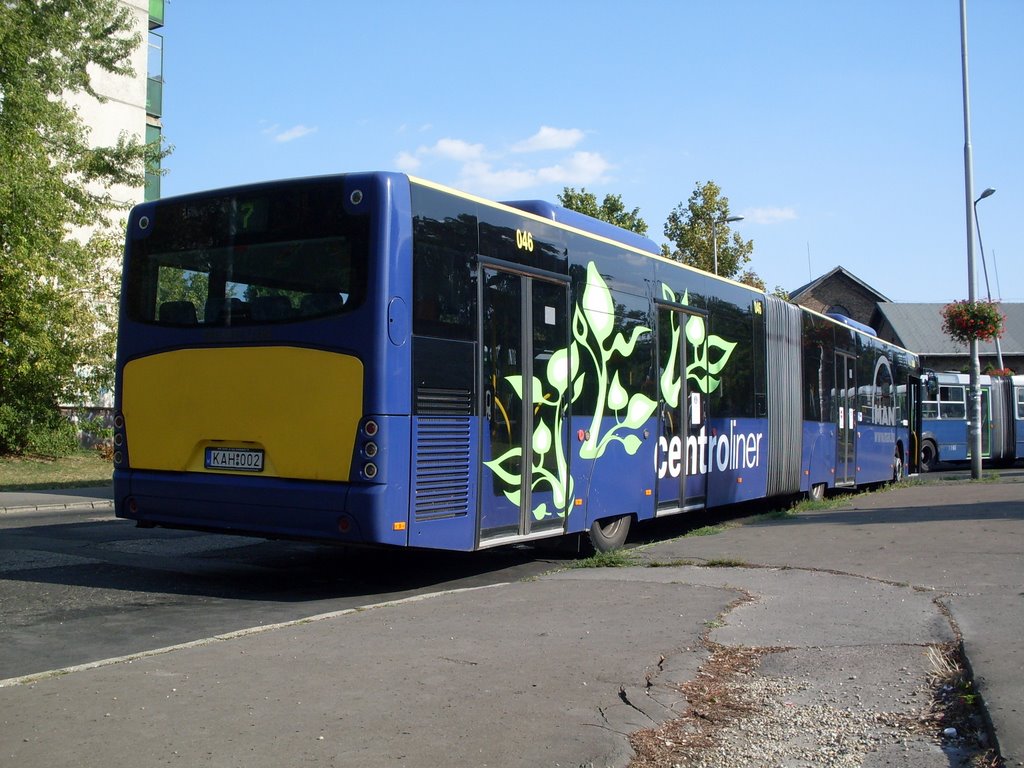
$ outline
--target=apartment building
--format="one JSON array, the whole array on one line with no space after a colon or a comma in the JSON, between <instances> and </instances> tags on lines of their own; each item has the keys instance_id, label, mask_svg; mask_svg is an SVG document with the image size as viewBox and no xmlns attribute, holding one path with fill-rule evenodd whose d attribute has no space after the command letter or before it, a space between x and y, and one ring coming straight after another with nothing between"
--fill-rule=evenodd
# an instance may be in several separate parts
<instances>
[{"instance_id":1,"label":"apartment building","mask_svg":"<svg viewBox=\"0 0 1024 768\"><path fill-rule=\"evenodd\" d=\"M90 143L96 146L114 145L122 131L145 143L160 142L163 92L163 37L160 32L164 23L165 0L118 0L133 14L136 29L142 33L142 42L132 56L131 64L135 74L131 77L117 76L98 69L91 72L94 89L107 100L102 102L84 93L69 95L66 101L76 108L81 118L90 131ZM136 188L125 187L112 190L114 200L132 205L157 198L160 194L160 175L155 167L146 174L145 186Z\"/></svg>"}]
</instances>

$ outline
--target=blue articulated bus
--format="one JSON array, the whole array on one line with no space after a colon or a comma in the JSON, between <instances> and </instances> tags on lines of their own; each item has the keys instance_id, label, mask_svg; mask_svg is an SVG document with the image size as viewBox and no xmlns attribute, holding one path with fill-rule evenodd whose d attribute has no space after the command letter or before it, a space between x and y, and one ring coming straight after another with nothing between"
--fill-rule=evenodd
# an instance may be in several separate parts
<instances>
[{"instance_id":1,"label":"blue articulated bus","mask_svg":"<svg viewBox=\"0 0 1024 768\"><path fill-rule=\"evenodd\" d=\"M972 459L969 432L970 399L970 376L964 373L927 371L922 375L920 465L921 471L931 471L939 462L962 463ZM1000 376L980 375L979 380L981 403L981 447L983 460L995 464L1006 465L1024 457L1024 376Z\"/></svg>"},{"instance_id":2,"label":"blue articulated bus","mask_svg":"<svg viewBox=\"0 0 1024 768\"><path fill-rule=\"evenodd\" d=\"M275 182L171 198L136 206L128 221L118 341L114 480L116 513L140 524L360 544L468 550L585 532L600 550L621 545L632 521L769 497L889 481L907 471L919 370L917 357L858 328L662 257L654 241L542 201L495 203L401 174L363 173Z\"/></svg>"}]
</instances>

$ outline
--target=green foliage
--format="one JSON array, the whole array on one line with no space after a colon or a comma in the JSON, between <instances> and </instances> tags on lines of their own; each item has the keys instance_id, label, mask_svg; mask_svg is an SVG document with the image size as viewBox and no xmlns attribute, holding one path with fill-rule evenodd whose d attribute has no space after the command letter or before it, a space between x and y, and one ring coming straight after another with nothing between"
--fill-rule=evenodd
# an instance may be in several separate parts
<instances>
[{"instance_id":1,"label":"green foliage","mask_svg":"<svg viewBox=\"0 0 1024 768\"><path fill-rule=\"evenodd\" d=\"M730 278L736 276L749 261L753 246L753 240L745 241L723 221L730 216L728 198L721 196L721 190L713 181L707 181L702 185L698 182L686 205L681 203L670 213L664 228L664 234L675 246L663 246L663 251L666 256L709 272L714 272L714 247L712 237L712 222L715 222L715 238L718 242L718 274ZM757 276L748 270L749 275ZM757 278L761 286L765 285Z\"/></svg>"},{"instance_id":2,"label":"green foliage","mask_svg":"<svg viewBox=\"0 0 1024 768\"><path fill-rule=\"evenodd\" d=\"M596 568L619 567L631 567L641 564L637 555L627 550L617 549L606 552L598 552L589 557L580 559L572 563L571 568Z\"/></svg>"},{"instance_id":3,"label":"green foliage","mask_svg":"<svg viewBox=\"0 0 1024 768\"><path fill-rule=\"evenodd\" d=\"M19 457L0 457L0 490L9 491L105 486L110 484L112 468L111 462L100 457L96 451L78 450L68 456L60 458Z\"/></svg>"},{"instance_id":4,"label":"green foliage","mask_svg":"<svg viewBox=\"0 0 1024 768\"><path fill-rule=\"evenodd\" d=\"M738 276L737 281L763 291L767 289L766 283L764 281L758 274L751 269L747 268L742 274Z\"/></svg>"},{"instance_id":5,"label":"green foliage","mask_svg":"<svg viewBox=\"0 0 1024 768\"><path fill-rule=\"evenodd\" d=\"M606 194L603 200L599 206L595 193L587 192L584 187L578 191L570 187L565 187L562 193L557 196L559 203L564 207L607 222L642 235L646 235L648 230L647 224L640 216L639 208L635 208L631 211L627 211L620 195Z\"/></svg>"},{"instance_id":6,"label":"green foliage","mask_svg":"<svg viewBox=\"0 0 1024 768\"><path fill-rule=\"evenodd\" d=\"M120 208L111 191L113 185L143 186L146 147L139 141L122 135L113 147L92 147L86 128L64 98L69 94L84 93L97 97L90 79L90 69L121 75L131 74L130 57L143 38L134 29L130 9L114 0L15 0L0 4L0 404L0 453L31 451L53 453L64 450L68 431L57 412L58 403L75 401L109 381L116 306L116 272L121 238L110 229L110 213ZM71 237L76 228L98 228L88 241Z\"/></svg>"}]
</instances>

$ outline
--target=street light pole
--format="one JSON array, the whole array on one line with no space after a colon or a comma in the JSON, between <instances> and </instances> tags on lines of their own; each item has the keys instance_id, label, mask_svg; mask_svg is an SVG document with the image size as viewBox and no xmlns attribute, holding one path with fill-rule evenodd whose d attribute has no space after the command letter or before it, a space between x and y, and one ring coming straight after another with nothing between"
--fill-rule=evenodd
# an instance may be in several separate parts
<instances>
[{"instance_id":1,"label":"street light pole","mask_svg":"<svg viewBox=\"0 0 1024 768\"><path fill-rule=\"evenodd\" d=\"M990 196L997 191L990 187L985 189L979 197L973 203L975 224L978 237L979 250L983 266L983 270L986 286L986 291L989 303L992 303L992 300L989 281L987 273L987 267L984 252L979 220L977 213L977 203ZM999 337L997 335L994 339L998 369L1003 370L1004 366Z\"/></svg>"},{"instance_id":2,"label":"street light pole","mask_svg":"<svg viewBox=\"0 0 1024 768\"><path fill-rule=\"evenodd\" d=\"M962 64L963 113L965 141L964 148L968 278L968 300L973 303L976 299L974 250L973 193L973 167L970 126L966 0L960 0L960 21ZM969 392L969 424L968 447L970 453L972 479L978 480L982 478L980 376L979 345L978 339L971 339L970 346Z\"/></svg>"},{"instance_id":3,"label":"street light pole","mask_svg":"<svg viewBox=\"0 0 1024 768\"><path fill-rule=\"evenodd\" d=\"M718 276L718 255L717 234L716 229L718 224L735 222L743 220L744 216L732 216L721 219L712 219L712 236L714 260L714 274Z\"/></svg>"}]
</instances>

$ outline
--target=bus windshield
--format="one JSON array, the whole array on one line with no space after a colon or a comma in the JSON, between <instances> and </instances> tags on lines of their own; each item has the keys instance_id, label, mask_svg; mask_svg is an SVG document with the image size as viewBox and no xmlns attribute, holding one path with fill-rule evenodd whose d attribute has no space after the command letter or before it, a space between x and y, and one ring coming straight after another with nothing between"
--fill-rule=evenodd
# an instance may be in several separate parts
<instances>
[{"instance_id":1,"label":"bus windshield","mask_svg":"<svg viewBox=\"0 0 1024 768\"><path fill-rule=\"evenodd\" d=\"M342 185L307 181L261 191L160 202L133 224L128 243L125 286L129 316L142 322L180 326L226 326L281 323L350 311L359 305L365 296L369 222L367 216L345 212Z\"/></svg>"}]
</instances>

